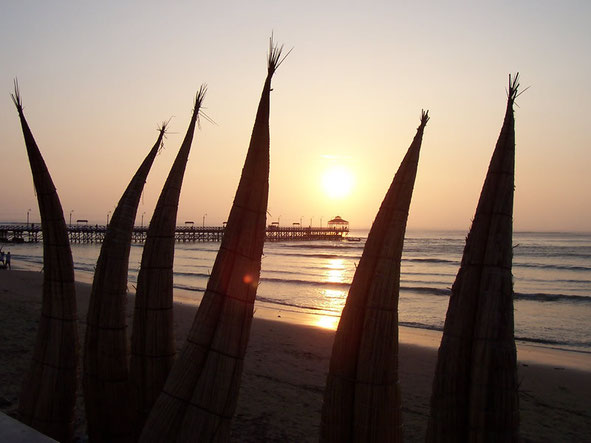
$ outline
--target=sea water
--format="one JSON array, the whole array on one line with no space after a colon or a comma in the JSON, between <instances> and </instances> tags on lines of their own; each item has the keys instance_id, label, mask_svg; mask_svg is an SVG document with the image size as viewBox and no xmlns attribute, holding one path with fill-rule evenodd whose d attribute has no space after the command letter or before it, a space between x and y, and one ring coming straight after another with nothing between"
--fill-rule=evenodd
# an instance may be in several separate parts
<instances>
[{"instance_id":1,"label":"sea water","mask_svg":"<svg viewBox=\"0 0 591 443\"><path fill-rule=\"evenodd\" d=\"M513 269L515 300L515 335L517 341L538 345L591 353L591 234L515 232L513 238L514 248ZM315 314L320 326L336 328L356 267L364 248L367 231L352 231L351 235L361 241L303 241L269 242L265 244L260 283L255 308L264 306L282 312ZM465 232L407 231L401 265L399 320L401 325L432 330L442 330L449 299L450 290L458 270L465 242ZM198 303L204 291L220 244L216 242L200 243L176 243L175 248L174 277L175 298ZM91 281L100 248L98 244L72 244L77 279ZM42 265L42 244L4 244L3 249L11 251L13 264L21 268L40 269ZM129 285L135 286L143 245L132 244L130 258Z\"/></svg>"}]
</instances>

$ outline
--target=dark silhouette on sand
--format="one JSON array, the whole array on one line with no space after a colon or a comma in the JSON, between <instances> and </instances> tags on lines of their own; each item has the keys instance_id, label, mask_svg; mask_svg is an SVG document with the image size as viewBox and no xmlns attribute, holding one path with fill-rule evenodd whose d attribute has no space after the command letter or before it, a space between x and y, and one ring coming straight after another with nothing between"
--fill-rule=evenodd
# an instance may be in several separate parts
<instances>
[{"instance_id":1,"label":"dark silhouette on sand","mask_svg":"<svg viewBox=\"0 0 591 443\"><path fill-rule=\"evenodd\" d=\"M176 350L173 331L173 266L176 222L181 188L197 122L207 88L203 85L196 94L194 109L186 134L160 195L149 226L138 276L131 344L130 376L132 391L135 435L139 435L146 419L165 382L173 363Z\"/></svg>"},{"instance_id":2,"label":"dark silhouette on sand","mask_svg":"<svg viewBox=\"0 0 591 443\"><path fill-rule=\"evenodd\" d=\"M186 441L197 438L202 441L225 441L229 440L231 419L235 411L245 354L248 341L260 271L265 234L269 179L269 118L271 79L281 61L281 49L274 46L271 41L267 75L259 105L248 151L241 177L225 230L224 236L204 295L185 345L173 366L166 383L152 410L141 435L141 441Z\"/></svg>"},{"instance_id":3,"label":"dark silhouette on sand","mask_svg":"<svg viewBox=\"0 0 591 443\"><path fill-rule=\"evenodd\" d=\"M162 143L167 124L162 124L157 139L128 185L114 211L105 236L97 262L88 309L83 361L83 386L89 439L97 441L128 441L132 434L128 362L129 352L126 315L127 279L132 233L139 203L146 179Z\"/></svg>"},{"instance_id":4,"label":"dark silhouette on sand","mask_svg":"<svg viewBox=\"0 0 591 443\"><path fill-rule=\"evenodd\" d=\"M55 186L24 115L17 80L12 98L19 115L39 207L43 234L43 262L44 266L42 308L31 366L23 381L19 404L19 412L20 420L56 440L69 441L73 436L74 405L76 396L79 343L78 338L78 325L73 262L63 211Z\"/></svg>"},{"instance_id":5,"label":"dark silhouette on sand","mask_svg":"<svg viewBox=\"0 0 591 443\"><path fill-rule=\"evenodd\" d=\"M401 402L398 375L398 305L400 281L400 264L407 221L417 170L424 129L429 119L428 112L422 112L420 125L384 199L369 234L352 282L335 337L325 391L320 436L322 442L393 442L402 440Z\"/></svg>"},{"instance_id":6,"label":"dark silhouette on sand","mask_svg":"<svg viewBox=\"0 0 591 443\"><path fill-rule=\"evenodd\" d=\"M512 269L512 235L515 157L515 124L513 107L519 85L517 74L513 80L509 75L508 99L503 125L492 157L471 228L467 238L460 268L453 285L439 352L431 399L431 412L427 433L427 442L488 441L519 441L519 416L516 350L514 336Z\"/></svg>"}]
</instances>

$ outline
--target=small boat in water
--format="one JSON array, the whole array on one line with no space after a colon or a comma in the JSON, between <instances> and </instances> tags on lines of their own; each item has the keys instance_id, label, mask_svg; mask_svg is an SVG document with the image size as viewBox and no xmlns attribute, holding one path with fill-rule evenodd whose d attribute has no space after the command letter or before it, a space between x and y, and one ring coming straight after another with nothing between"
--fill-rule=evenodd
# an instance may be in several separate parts
<instances>
[{"instance_id":1,"label":"small boat in water","mask_svg":"<svg viewBox=\"0 0 591 443\"><path fill-rule=\"evenodd\" d=\"M359 237L345 237L345 240L352 242L360 242L361 240L361 238Z\"/></svg>"}]
</instances>

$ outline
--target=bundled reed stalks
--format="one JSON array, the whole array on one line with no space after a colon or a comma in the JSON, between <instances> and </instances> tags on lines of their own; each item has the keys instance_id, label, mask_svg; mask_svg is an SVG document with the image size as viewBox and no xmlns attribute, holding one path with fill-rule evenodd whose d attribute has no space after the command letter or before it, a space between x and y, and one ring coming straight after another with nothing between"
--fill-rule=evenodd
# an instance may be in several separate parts
<instances>
[{"instance_id":1,"label":"bundled reed stalks","mask_svg":"<svg viewBox=\"0 0 591 443\"><path fill-rule=\"evenodd\" d=\"M141 196L148 173L161 146L167 123L163 123L156 142L150 150L124 192L114 212L106 233L97 262L89 303L84 348L83 371L83 387L85 400L88 434L91 441L130 441L132 433L129 399L130 395L128 380L128 353L126 313L127 279L132 232Z\"/></svg>"},{"instance_id":2,"label":"bundled reed stalks","mask_svg":"<svg viewBox=\"0 0 591 443\"><path fill-rule=\"evenodd\" d=\"M453 285L437 362L431 400L431 411L427 433L427 442L482 441L494 442L518 441L519 421L517 372L514 330L512 272L512 224L514 185L515 138L513 105L517 96L518 80L518 75L513 79L509 76L508 102L502 128L492 157L471 228L467 238L460 268Z\"/></svg>"},{"instance_id":3,"label":"bundled reed stalks","mask_svg":"<svg viewBox=\"0 0 591 443\"><path fill-rule=\"evenodd\" d=\"M424 129L429 119L428 112L423 111L417 132L390 186L370 231L362 256L356 270L336 334L333 346L324 397L320 440L324 442L401 442L401 406L398 376L398 306L400 279L400 264L407 221L417 170Z\"/></svg>"},{"instance_id":4,"label":"bundled reed stalks","mask_svg":"<svg viewBox=\"0 0 591 443\"><path fill-rule=\"evenodd\" d=\"M259 105L247 155L239 184L220 248L202 301L195 318L185 346L173 366L165 385L152 410L143 430L140 441L228 441L230 433L230 424L236 405L245 353L248 341L260 271L265 232L268 191L269 165L269 116L271 81L273 74L284 59L281 55L281 49L273 45L271 40L267 75Z\"/></svg>"},{"instance_id":5,"label":"bundled reed stalks","mask_svg":"<svg viewBox=\"0 0 591 443\"><path fill-rule=\"evenodd\" d=\"M11 96L19 115L40 212L43 238L43 264L44 268L43 283L42 308L31 366L23 381L18 408L20 420L47 435L59 441L70 441L73 436L73 423L77 381L77 369L79 346L73 263L66 225L61 204L57 192L45 163L23 113L22 103L17 81L15 79L15 92Z\"/></svg>"},{"instance_id":6,"label":"bundled reed stalks","mask_svg":"<svg viewBox=\"0 0 591 443\"><path fill-rule=\"evenodd\" d=\"M146 242L144 246L137 286L131 345L130 378L134 408L134 424L136 436L140 433L146 418L162 388L174 360L175 352L173 329L173 266L176 220L181 188L192 142L196 123L207 88L203 85L197 93L192 117L186 134L159 198L148 230Z\"/></svg>"}]
</instances>

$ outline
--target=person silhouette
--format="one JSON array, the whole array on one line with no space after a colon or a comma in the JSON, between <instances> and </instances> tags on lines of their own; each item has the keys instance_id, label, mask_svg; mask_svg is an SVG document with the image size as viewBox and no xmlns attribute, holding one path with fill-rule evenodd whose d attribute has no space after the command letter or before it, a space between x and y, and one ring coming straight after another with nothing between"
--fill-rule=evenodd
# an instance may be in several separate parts
<instances>
[{"instance_id":1,"label":"person silhouette","mask_svg":"<svg viewBox=\"0 0 591 443\"><path fill-rule=\"evenodd\" d=\"M11 254L9 250L6 254L5 259L5 263L9 270L10 268L11 270Z\"/></svg>"}]
</instances>

